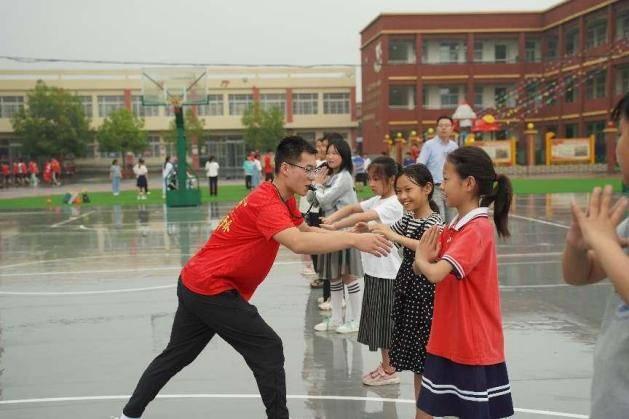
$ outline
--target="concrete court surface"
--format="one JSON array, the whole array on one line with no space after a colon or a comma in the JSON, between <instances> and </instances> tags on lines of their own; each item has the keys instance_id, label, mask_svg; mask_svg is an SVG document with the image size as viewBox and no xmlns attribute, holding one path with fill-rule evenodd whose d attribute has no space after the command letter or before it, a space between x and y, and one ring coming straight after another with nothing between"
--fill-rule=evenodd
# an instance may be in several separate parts
<instances>
[{"instance_id":1,"label":"concrete court surface","mask_svg":"<svg viewBox=\"0 0 629 419\"><path fill-rule=\"evenodd\" d=\"M232 205L214 204L192 209L167 209L161 206L145 207L75 208L0 213L0 418L108 418L117 416L145 367L167 344L176 305L175 287L179 270L188 257L205 242L215 225ZM517 418L588 417L593 350L606 298L612 290L608 283L578 289L562 284L560 257L569 220L569 202L573 196L584 205L587 195L517 196L510 224L513 238L499 242L500 277L508 364ZM283 338L286 361L288 402L292 418L412 418L414 410L412 374L403 372L401 385L371 388L361 385L360 376L377 365L380 356L355 341L357 336L315 332L312 326L322 319L316 301L322 290L311 290L301 274L303 258L281 248L275 266L252 300L264 318ZM239 355L217 336L194 362L171 380L145 412L144 418L265 418L253 376Z\"/></svg>"}]
</instances>

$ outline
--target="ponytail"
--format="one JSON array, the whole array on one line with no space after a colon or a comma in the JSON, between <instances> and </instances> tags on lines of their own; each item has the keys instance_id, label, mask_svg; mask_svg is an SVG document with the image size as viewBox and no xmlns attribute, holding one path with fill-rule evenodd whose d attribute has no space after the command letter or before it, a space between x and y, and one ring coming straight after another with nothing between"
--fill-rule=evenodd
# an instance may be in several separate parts
<instances>
[{"instance_id":1,"label":"ponytail","mask_svg":"<svg viewBox=\"0 0 629 419\"><path fill-rule=\"evenodd\" d=\"M508 225L508 216L513 196L513 192L511 183L508 177L502 174L496 174L492 160L484 150L478 147L470 146L465 146L460 148L447 155L447 161L454 165L455 169L461 178L474 177L478 188L476 192L478 198L480 198L480 207L487 207L493 203L494 205L494 222L499 236L503 238L510 236Z\"/></svg>"},{"instance_id":2,"label":"ponytail","mask_svg":"<svg viewBox=\"0 0 629 419\"><path fill-rule=\"evenodd\" d=\"M492 202L494 205L494 222L497 230L500 237L509 237L510 233L508 227L508 213L509 213L513 195L512 185L510 180L505 174L498 174L496 177L496 185L491 194L482 197L480 206L489 206Z\"/></svg>"},{"instance_id":3,"label":"ponytail","mask_svg":"<svg viewBox=\"0 0 629 419\"><path fill-rule=\"evenodd\" d=\"M440 210L438 206L435 201L431 198L429 200L429 205L432 211L438 213L440 212Z\"/></svg>"}]
</instances>

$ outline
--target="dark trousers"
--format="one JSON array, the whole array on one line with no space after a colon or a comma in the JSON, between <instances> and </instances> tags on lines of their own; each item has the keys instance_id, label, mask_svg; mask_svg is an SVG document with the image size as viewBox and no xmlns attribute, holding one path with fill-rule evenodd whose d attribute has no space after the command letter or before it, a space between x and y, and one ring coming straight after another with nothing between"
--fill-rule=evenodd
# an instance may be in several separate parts
<instances>
[{"instance_id":1,"label":"dark trousers","mask_svg":"<svg viewBox=\"0 0 629 419\"><path fill-rule=\"evenodd\" d=\"M245 185L248 190L250 190L252 187L252 175L245 175Z\"/></svg>"},{"instance_id":2,"label":"dark trousers","mask_svg":"<svg viewBox=\"0 0 629 419\"><path fill-rule=\"evenodd\" d=\"M191 292L179 281L177 293L179 302L173 324L169 343L165 350L151 362L141 377L131 398L123 410L124 415L133 418L140 417L149 403L153 400L164 385L178 372L193 361L216 333L241 354L254 375L269 419L287 419L289 415L286 403L286 392L283 347L281 339L261 317L255 307L247 302L235 291L228 291L215 296L205 296Z\"/></svg>"},{"instance_id":3,"label":"dark trousers","mask_svg":"<svg viewBox=\"0 0 629 419\"><path fill-rule=\"evenodd\" d=\"M214 177L208 177L209 183L209 191L210 195L217 195L217 188L218 180L218 176Z\"/></svg>"}]
</instances>

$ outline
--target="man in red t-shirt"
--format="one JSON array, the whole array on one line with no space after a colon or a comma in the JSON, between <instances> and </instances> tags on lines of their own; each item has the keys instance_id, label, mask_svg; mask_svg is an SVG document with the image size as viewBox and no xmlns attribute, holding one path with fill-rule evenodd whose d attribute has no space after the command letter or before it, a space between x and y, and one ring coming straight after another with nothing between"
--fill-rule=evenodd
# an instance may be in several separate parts
<instances>
[{"instance_id":1,"label":"man in red t-shirt","mask_svg":"<svg viewBox=\"0 0 629 419\"><path fill-rule=\"evenodd\" d=\"M212 338L217 334L241 354L254 374L268 418L281 419L288 418L282 341L248 301L271 269L281 244L296 253L309 254L328 253L352 247L376 255L386 255L390 250L390 243L378 235L341 232L328 232L307 226L298 210L294 194L305 195L316 174L315 148L300 137L287 137L280 142L275 155L275 178L273 182L266 182L249 194L222 219L206 244L190 259L181 272L177 293L179 302L168 346L148 367L140 379L131 398L123 410L122 418L139 418L145 409L171 377L195 359Z\"/></svg>"}]
</instances>

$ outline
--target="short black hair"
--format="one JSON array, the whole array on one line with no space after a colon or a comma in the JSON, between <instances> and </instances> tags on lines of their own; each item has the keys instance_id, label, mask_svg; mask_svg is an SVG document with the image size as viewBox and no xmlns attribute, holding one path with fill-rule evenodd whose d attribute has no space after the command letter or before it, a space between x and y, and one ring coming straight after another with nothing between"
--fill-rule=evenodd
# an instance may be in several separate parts
<instances>
[{"instance_id":1,"label":"short black hair","mask_svg":"<svg viewBox=\"0 0 629 419\"><path fill-rule=\"evenodd\" d=\"M317 151L315 147L299 136L289 136L282 139L277 147L274 158L275 166L275 173L278 174L282 163L286 162L290 164L296 164L304 152L312 155L316 155Z\"/></svg>"},{"instance_id":2,"label":"short black hair","mask_svg":"<svg viewBox=\"0 0 629 419\"><path fill-rule=\"evenodd\" d=\"M611 116L613 122L618 123L622 118L629 122L629 92L627 92L617 103L612 111Z\"/></svg>"},{"instance_id":3,"label":"short black hair","mask_svg":"<svg viewBox=\"0 0 629 419\"><path fill-rule=\"evenodd\" d=\"M449 120L454 126L454 121L450 116L444 115L442 115L437 118L436 122L437 126L442 119L446 119Z\"/></svg>"},{"instance_id":4,"label":"short black hair","mask_svg":"<svg viewBox=\"0 0 629 419\"><path fill-rule=\"evenodd\" d=\"M353 171L353 166L351 150L349 145L344 139L341 134L335 132L333 133L326 134L326 138L328 139L328 145L326 151L333 145L340 156L342 157L342 161L338 171L346 170L350 172L350 175Z\"/></svg>"}]
</instances>

